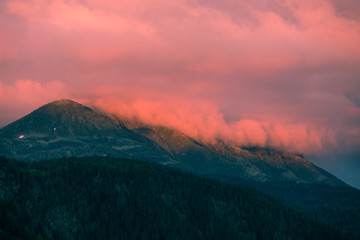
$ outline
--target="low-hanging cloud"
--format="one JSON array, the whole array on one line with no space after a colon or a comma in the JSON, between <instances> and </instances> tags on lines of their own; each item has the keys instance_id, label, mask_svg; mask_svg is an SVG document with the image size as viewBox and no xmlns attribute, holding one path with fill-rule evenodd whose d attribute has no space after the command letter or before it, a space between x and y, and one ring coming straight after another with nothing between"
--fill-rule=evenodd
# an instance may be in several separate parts
<instances>
[{"instance_id":1,"label":"low-hanging cloud","mask_svg":"<svg viewBox=\"0 0 360 240\"><path fill-rule=\"evenodd\" d=\"M121 98L115 97L106 97L107 93L115 89L109 88L106 92L104 87L97 89L91 98L87 96L73 100L81 102L107 114L115 116L122 120L138 121L153 126L163 126L180 131L198 140L211 143L220 140L242 146L255 146L272 147L297 153L318 154L337 146L334 133L323 127L321 128L315 125L300 123L287 123L282 119L270 118L266 120L243 119L230 122L226 121L215 102L199 99L180 98L169 95L164 95L154 100L149 92L143 91L141 95L147 95L147 98L139 98L139 96L125 95ZM10 118L18 115L27 113L47 102L71 96L70 88L56 81L43 84L30 80L17 80L14 85L0 85L1 100L0 109L3 114L1 120L6 121ZM121 92L120 88L114 91Z\"/></svg>"},{"instance_id":2,"label":"low-hanging cloud","mask_svg":"<svg viewBox=\"0 0 360 240\"><path fill-rule=\"evenodd\" d=\"M360 136L360 109L359 104L360 80L360 20L357 14L360 10L356 1L325 0L288 1L272 0L250 1L185 0L173 1L158 0L142 1L52 0L4 0L0 5L0 125L6 124L36 107L58 98L69 98L90 104L106 112L129 118L136 117L150 124L161 124L178 129L194 137L209 140L223 138L238 144L249 145L271 146L295 152L314 153L330 151L352 151L358 147Z\"/></svg>"},{"instance_id":3,"label":"low-hanging cloud","mask_svg":"<svg viewBox=\"0 0 360 240\"><path fill-rule=\"evenodd\" d=\"M193 101L186 99L177 99L171 98L166 100L158 101L147 100L143 99L125 103L118 99L110 99L106 98L88 102L92 106L111 115L114 115L123 120L132 120L139 121L146 124L156 126L164 126L178 130L198 140L208 142L215 142L219 140L243 146L254 146L271 147L296 153L315 154L319 154L336 146L335 133L325 128L309 124L293 123L287 123L280 119L273 119L266 121L247 119L243 119L230 123L226 121L214 103L201 101Z\"/></svg>"}]
</instances>

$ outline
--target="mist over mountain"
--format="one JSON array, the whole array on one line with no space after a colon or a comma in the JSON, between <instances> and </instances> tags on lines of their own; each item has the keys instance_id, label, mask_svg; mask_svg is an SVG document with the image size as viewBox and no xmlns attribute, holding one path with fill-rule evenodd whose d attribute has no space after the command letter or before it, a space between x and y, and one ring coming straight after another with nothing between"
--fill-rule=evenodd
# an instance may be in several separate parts
<instances>
[{"instance_id":1,"label":"mist over mountain","mask_svg":"<svg viewBox=\"0 0 360 240\"><path fill-rule=\"evenodd\" d=\"M242 179L248 179L261 182L274 181L291 181L301 183L323 183L331 185L345 185L342 181L316 166L302 157L292 154L271 149L255 147L251 148L244 148L224 142L220 140L215 143L199 142L178 131L159 126L148 126L138 122L122 121L93 110L71 100L58 100L39 108L28 115L8 125L0 130L0 137L2 141L0 148L3 155L23 160L35 160L77 156L106 156L135 158L153 161L177 167L203 175L221 177L223 176Z\"/></svg>"},{"instance_id":2,"label":"mist over mountain","mask_svg":"<svg viewBox=\"0 0 360 240\"><path fill-rule=\"evenodd\" d=\"M0 137L3 141L0 145L0 149L3 155L13 157L22 160L35 160L56 158L68 156L80 156L91 155L100 156L107 155L121 157L148 159L154 159L165 162L167 158L165 152L146 138L131 131L119 122L80 104L69 100L58 100L43 106L24 117L6 126L0 130Z\"/></svg>"},{"instance_id":3,"label":"mist over mountain","mask_svg":"<svg viewBox=\"0 0 360 240\"><path fill-rule=\"evenodd\" d=\"M204 142L196 140L179 131L162 126L153 126L138 121L119 119L94 110L71 100L58 100L45 105L22 118L0 129L0 155L24 161L34 161L54 159L65 157L105 156L144 160L158 163L190 172L207 177L218 179L224 182L249 186L257 189L277 199L287 206L294 208L312 217L348 232L359 232L360 212L360 196L359 191L350 187L339 179L305 159L303 156L268 148L256 147L242 147L219 140L215 142Z\"/></svg>"},{"instance_id":4,"label":"mist over mountain","mask_svg":"<svg viewBox=\"0 0 360 240\"><path fill-rule=\"evenodd\" d=\"M158 165L235 185L243 185L257 190L317 221L322 222L347 233L355 233L360 240L360 9L359 0L329 0L303 1L263 0L190 1L144 0L129 1L71 0L42 1L38 0L1 0L0 6L0 159L4 159L6 167L0 170L0 238L49 239L70 238L127 239L148 239L154 222L165 227L172 240L180 234L171 234L171 220L177 218L180 232L190 231L193 239L210 238L204 233L234 232L238 229L250 230L243 239L264 239L265 234L254 236L259 230L248 229L241 214L230 214L229 226L220 226L223 202L214 195L198 196L210 189L191 194L211 204L200 204L203 218L184 221L184 211L193 204L176 198L180 204L169 205L173 188L185 190L175 185L148 195L141 195L142 179L155 189L162 186L162 181L154 183L150 171L130 171L140 179L137 185L131 184L132 176L125 175L124 184L115 183L106 177L119 170L116 161L127 160L132 168ZM308 229L297 221L295 234L280 234L292 224L280 216L279 231L267 231L272 239L294 239ZM136 203L157 203L153 200L166 199L160 208L170 211L151 211L143 220L149 225L139 224L138 212L148 212ZM107 164L110 157L115 165L98 174L99 167L91 165L83 171L70 164L83 157L85 167L93 161ZM123 216L117 221L127 225L125 233L118 233L109 216ZM128 215L121 215L113 209L131 209ZM144 198L144 202L126 195L133 192ZM264 228L271 229L272 224L260 217ZM227 213L237 209L231 201ZM68 171L60 166L70 160ZM137 165L136 160L145 161L150 165ZM78 184L83 178L94 184ZM206 207L215 210L213 216L206 211ZM163 239L165 235L155 234L154 238ZM161 219L167 224L160 224L153 219ZM203 222L216 219L209 226ZM88 194L76 196L81 190ZM137 187L129 192L128 185ZM99 226L97 219L106 220ZM73 236L74 232L87 234ZM52 165L44 172L47 163ZM29 219L37 214L39 218Z\"/></svg>"}]
</instances>

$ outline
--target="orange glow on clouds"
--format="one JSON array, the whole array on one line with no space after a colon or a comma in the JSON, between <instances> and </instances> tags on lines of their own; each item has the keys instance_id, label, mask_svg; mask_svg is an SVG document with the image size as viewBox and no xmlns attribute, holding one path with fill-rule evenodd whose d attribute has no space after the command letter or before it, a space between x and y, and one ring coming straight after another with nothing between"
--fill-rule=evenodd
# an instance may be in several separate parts
<instances>
[{"instance_id":1,"label":"orange glow on clouds","mask_svg":"<svg viewBox=\"0 0 360 240\"><path fill-rule=\"evenodd\" d=\"M41 106L45 103L56 100L60 98L68 97L67 91L62 83L58 81L53 81L42 84L36 81L29 80L25 79L20 79L15 81L14 85L8 85L0 83L0 110L1 114L0 119L7 122L17 120L13 118L20 118L29 111L33 110Z\"/></svg>"},{"instance_id":2,"label":"orange glow on clouds","mask_svg":"<svg viewBox=\"0 0 360 240\"><path fill-rule=\"evenodd\" d=\"M335 151L357 151L360 140L360 69L360 8L355 0L314 0L298 1L266 0L254 1L212 0L176 1L154 0L117 1L81 0L5 0L0 3L0 127L50 101L61 98L70 98L96 107L106 112L129 118L137 118L150 124L159 124L178 129L193 137L209 141L219 138L242 145L271 146L295 152L312 153Z\"/></svg>"},{"instance_id":3,"label":"orange glow on clouds","mask_svg":"<svg viewBox=\"0 0 360 240\"><path fill-rule=\"evenodd\" d=\"M166 101L159 101L139 100L129 103L124 103L120 100L112 99L98 99L90 104L109 114L117 116L121 119L132 120L138 120L147 124L157 126L164 126L178 130L198 140L209 142L213 142L217 139L220 139L243 146L262 146L273 147L299 153L310 153L315 154L323 152L325 148L324 144L335 146L336 143L331 132L327 132L324 128L320 129L313 126L308 126L304 124L296 124L278 123L244 119L228 124L215 106L209 102L194 102L184 99L169 99Z\"/></svg>"}]
</instances>

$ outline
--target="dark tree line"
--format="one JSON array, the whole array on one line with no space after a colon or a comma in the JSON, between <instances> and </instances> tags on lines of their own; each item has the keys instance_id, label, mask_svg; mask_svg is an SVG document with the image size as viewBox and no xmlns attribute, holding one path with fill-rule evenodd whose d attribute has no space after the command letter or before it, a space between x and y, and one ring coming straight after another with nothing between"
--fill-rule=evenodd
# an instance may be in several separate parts
<instances>
[{"instance_id":1,"label":"dark tree line","mask_svg":"<svg viewBox=\"0 0 360 240\"><path fill-rule=\"evenodd\" d=\"M217 181L199 177L152 163L133 160L95 157L86 158L70 158L47 161L31 162L21 162L0 157L0 239L7 239L207 239L348 239L341 232L334 228L313 220L289 208L285 207L263 194L249 188L221 183Z\"/></svg>"}]
</instances>

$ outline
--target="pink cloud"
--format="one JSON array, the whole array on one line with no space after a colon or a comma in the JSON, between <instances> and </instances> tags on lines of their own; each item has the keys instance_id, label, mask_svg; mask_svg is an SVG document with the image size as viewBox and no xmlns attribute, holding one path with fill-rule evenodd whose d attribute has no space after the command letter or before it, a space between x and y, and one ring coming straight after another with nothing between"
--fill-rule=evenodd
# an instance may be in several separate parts
<instances>
[{"instance_id":1,"label":"pink cloud","mask_svg":"<svg viewBox=\"0 0 360 240\"><path fill-rule=\"evenodd\" d=\"M90 103L109 112L130 117L137 117L151 124L161 124L178 129L192 136L207 139L222 137L237 143L247 145L274 146L292 151L307 152L325 151L337 146L347 149L341 142L354 149L359 140L360 109L357 103L360 73L360 18L355 14L360 11L354 1L343 2L338 0L294 1L267 0L253 1L168 1L162 0L140 1L53 0L16 0L1 2L0 25L2 30L0 34L1 122L5 123L20 116L16 109L29 109L57 98L69 97Z\"/></svg>"},{"instance_id":2,"label":"pink cloud","mask_svg":"<svg viewBox=\"0 0 360 240\"><path fill-rule=\"evenodd\" d=\"M336 147L334 132L330 131L325 128L303 124L280 123L274 119L267 121L262 121L247 119L243 119L230 124L225 121L223 115L219 113L218 108L211 102L192 101L185 99L178 99L168 98L162 101L140 100L132 101L125 103L118 99L98 99L94 101L87 101L87 103L109 114L114 115L124 120L137 120L149 125L158 126L165 126L170 128L179 130L196 139L207 142L213 142L217 139L221 139L231 143L243 146L252 146L273 147L298 153L315 154L322 153L329 146Z\"/></svg>"},{"instance_id":3,"label":"pink cloud","mask_svg":"<svg viewBox=\"0 0 360 240\"><path fill-rule=\"evenodd\" d=\"M30 80L26 79L19 79L14 82L15 83L10 85L4 84L0 81L0 110L1 114L0 119L0 124L2 125L7 122L15 120L14 118L19 118L33 110L39 107L45 103L55 100L65 98L69 96L65 86L62 82L56 81L47 82L43 84L37 81Z\"/></svg>"}]
</instances>

